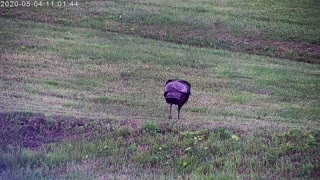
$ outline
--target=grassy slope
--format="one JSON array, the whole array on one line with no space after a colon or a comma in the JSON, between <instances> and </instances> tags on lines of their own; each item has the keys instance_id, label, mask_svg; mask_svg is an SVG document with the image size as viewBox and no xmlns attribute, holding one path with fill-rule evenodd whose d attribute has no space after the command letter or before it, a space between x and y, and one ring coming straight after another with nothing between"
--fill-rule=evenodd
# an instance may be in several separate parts
<instances>
[{"instance_id":1,"label":"grassy slope","mask_svg":"<svg viewBox=\"0 0 320 180\"><path fill-rule=\"evenodd\" d=\"M68 6L62 10L57 7L53 8L37 7L39 8L12 8L7 10L1 9L0 14L5 17L44 22L61 24L69 26L85 27L107 31L111 31L172 42L207 47L265 55L275 57L280 57L295 60L319 63L320 55L320 22L319 3L314 0L294 1L290 0L272 1L256 1L244 0L236 1L232 0L216 1L168 1L164 0L160 1L78 1L80 6L76 7Z\"/></svg>"},{"instance_id":2,"label":"grassy slope","mask_svg":"<svg viewBox=\"0 0 320 180\"><path fill-rule=\"evenodd\" d=\"M69 137L66 142L46 145L36 151L26 148L19 150L9 144L2 145L0 160L0 171L4 169L2 177L12 176L18 178L22 176L33 178L48 175L54 177L114 177L123 178L141 176L146 178L155 177L175 177L179 175L189 175L194 178L210 175L223 178L304 177L317 176L319 172L319 110L319 65L303 63L205 48L199 48L101 31L94 28L76 28L71 26L51 25L47 23L37 23L1 18L0 41L1 51L0 64L1 70L0 87L1 91L0 108L1 112L24 111L44 113L49 119L58 114L64 117L83 117L84 126L74 127L63 126L71 135L75 130L83 140L78 142ZM162 96L162 87L166 79L175 77L189 80L192 85L192 95L189 103L182 109L182 121L166 120L167 107ZM108 124L103 124L103 119L107 120ZM18 135L17 140L25 138ZM97 134L103 137L96 138Z\"/></svg>"}]
</instances>

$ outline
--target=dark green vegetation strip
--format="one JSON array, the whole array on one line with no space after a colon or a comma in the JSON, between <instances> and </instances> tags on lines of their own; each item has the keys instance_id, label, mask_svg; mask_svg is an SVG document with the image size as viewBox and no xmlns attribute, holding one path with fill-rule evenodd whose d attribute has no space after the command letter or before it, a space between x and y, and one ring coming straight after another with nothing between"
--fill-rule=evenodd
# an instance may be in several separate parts
<instances>
[{"instance_id":1,"label":"dark green vegetation strip","mask_svg":"<svg viewBox=\"0 0 320 180\"><path fill-rule=\"evenodd\" d=\"M290 129L281 133L276 128L266 129L245 137L238 129L216 128L212 129L192 130L192 127L183 127L177 124L156 123L148 121L144 122L139 129L133 128L134 121L124 121L118 122L106 119L86 121L69 117L47 117L42 114L11 112L13 113L1 113L2 126L6 126L6 130L1 132L2 137L6 137L1 144L0 155L0 173L3 172L2 177L32 179L45 177L54 178L108 178L120 177L121 173L126 172L126 178L144 178L175 177L175 173L190 178L206 178L240 179L246 178L253 179L264 177L272 178L287 177L315 177L319 175L319 165L320 131L304 131L297 129ZM37 143L44 143L48 140L61 143L43 146L35 151L28 149L14 149L33 146ZM71 143L65 141L61 142L62 135L66 139L83 140ZM87 168L81 171L82 166Z\"/></svg>"},{"instance_id":2,"label":"dark green vegetation strip","mask_svg":"<svg viewBox=\"0 0 320 180\"><path fill-rule=\"evenodd\" d=\"M320 55L320 4L315 0L302 0L261 1L243 0L237 1L233 0L217 1L164 1L85 1L79 0L77 6L66 5L65 7L60 7L56 5L36 7L0 8L0 15L7 18L30 20L38 22L52 23L76 27L85 27L105 31L117 32L121 34L130 34L148 38L198 46L229 50L237 52L243 52L297 60L316 63L319 63Z\"/></svg>"}]
</instances>

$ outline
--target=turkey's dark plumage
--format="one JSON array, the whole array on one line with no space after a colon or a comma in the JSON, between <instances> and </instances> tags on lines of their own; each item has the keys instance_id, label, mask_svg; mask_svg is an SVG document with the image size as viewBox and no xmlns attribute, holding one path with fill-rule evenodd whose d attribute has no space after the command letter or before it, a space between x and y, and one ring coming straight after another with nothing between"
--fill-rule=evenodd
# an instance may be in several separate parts
<instances>
[{"instance_id":1,"label":"turkey's dark plumage","mask_svg":"<svg viewBox=\"0 0 320 180\"><path fill-rule=\"evenodd\" d=\"M170 104L170 113L169 118L171 118L171 114L172 104L178 105L178 120L180 117L180 111L182 107L188 100L190 93L191 88L191 84L188 82L184 80L180 80L174 79L172 80L168 80L166 83L164 90L164 96L165 98L167 103Z\"/></svg>"}]
</instances>

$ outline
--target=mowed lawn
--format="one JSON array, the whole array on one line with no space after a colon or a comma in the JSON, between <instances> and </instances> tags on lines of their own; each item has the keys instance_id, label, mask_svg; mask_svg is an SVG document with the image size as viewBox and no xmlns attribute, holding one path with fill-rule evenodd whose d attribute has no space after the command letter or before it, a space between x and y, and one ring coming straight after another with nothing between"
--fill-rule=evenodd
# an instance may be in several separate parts
<instances>
[{"instance_id":1,"label":"mowed lawn","mask_svg":"<svg viewBox=\"0 0 320 180\"><path fill-rule=\"evenodd\" d=\"M0 8L0 15L7 18L26 20L75 27L85 27L98 30L112 32L137 36L182 44L186 44L201 47L207 47L218 49L277 57L306 62L319 63L320 55L320 19L319 2L315 0L290 0L270 1L248 0L200 0L192 1L179 0L175 1L167 0L161 0L157 1L149 0L130 1L132 0L108 1L90 1L80 0L71 5L66 3L57 2L49 4L45 3L41 4L37 1L31 2L34 6L28 8L21 6L17 8Z\"/></svg>"},{"instance_id":2,"label":"mowed lawn","mask_svg":"<svg viewBox=\"0 0 320 180\"><path fill-rule=\"evenodd\" d=\"M0 25L0 136L0 179L41 179L45 178L98 179L174 179L181 178L204 179L253 179L318 178L320 174L319 152L320 134L319 122L320 112L320 65L308 61L316 62L317 53L295 54L293 50L289 56L282 56L275 51L261 52L254 52L232 47L221 48L215 46L192 44L189 38L196 34L183 35L178 33L171 36L145 36L141 34L151 28L150 33L160 32L153 23L157 14L153 16L142 14L137 18L133 19L137 14L132 7L145 9L144 13L155 13L168 5L171 1L144 2L104 2L99 9L96 1L85 7L85 2L79 1L78 11L75 7L57 8L40 8L36 11L44 16L21 16L27 9L19 9L1 10ZM221 1L219 5L202 6L190 1L191 10L186 5L160 19L166 26L166 33L175 32L169 29L174 27L181 32L190 32L184 28L208 27L212 22L204 15L209 15L211 11L210 7L232 7L232 1ZM320 22L314 17L304 21L295 19L296 39L290 39L288 33L282 36L278 31L272 32L265 31L259 43L274 40L306 45L317 49L319 44L319 29L304 27ZM173 119L168 119L169 108L163 97L163 89L166 79L179 78L189 81L192 86L189 102L182 108L181 119L177 121L177 110L173 108ZM229 30L222 33L244 38L245 30L237 27L239 32ZM185 21L193 14L199 14L199 21L190 21L190 25L180 24L180 19ZM60 16L71 21L62 23L49 14L63 12ZM81 12L86 12L87 21L81 21ZM228 27L229 18L218 21ZM104 16L108 17L108 21L93 21ZM103 26L119 29L101 28L103 23L112 23ZM263 11L259 8L254 12L261 15ZM205 37L200 37L194 42L199 42ZM285 25L290 29L291 21ZM123 21L114 17L128 19ZM89 22L97 25L87 26ZM258 5L260 1L251 1ZM241 2L236 7L241 9ZM280 19L290 15L286 14ZM279 17L275 15L268 18ZM287 57L282 59L275 57Z\"/></svg>"}]
</instances>

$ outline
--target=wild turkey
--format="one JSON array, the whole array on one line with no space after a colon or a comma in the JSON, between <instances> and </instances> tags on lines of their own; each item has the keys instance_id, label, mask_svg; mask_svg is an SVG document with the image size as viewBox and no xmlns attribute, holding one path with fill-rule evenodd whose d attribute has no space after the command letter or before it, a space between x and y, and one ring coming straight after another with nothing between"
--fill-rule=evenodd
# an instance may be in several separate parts
<instances>
[{"instance_id":1,"label":"wild turkey","mask_svg":"<svg viewBox=\"0 0 320 180\"><path fill-rule=\"evenodd\" d=\"M172 104L178 105L178 120L180 117L180 111L182 107L188 100L190 93L191 88L191 84L188 82L184 80L172 79L174 80L168 80L166 83L164 90L164 96L166 100L167 103L170 104L170 112L169 119L171 119L171 114Z\"/></svg>"}]
</instances>

